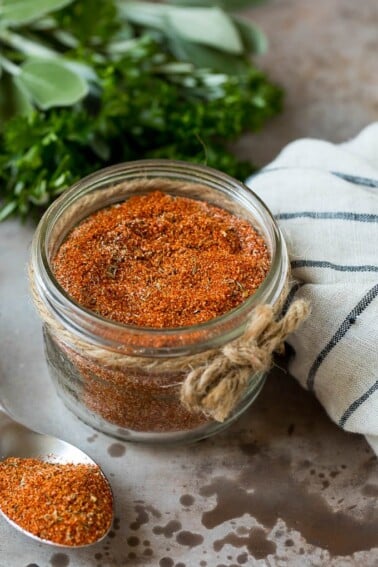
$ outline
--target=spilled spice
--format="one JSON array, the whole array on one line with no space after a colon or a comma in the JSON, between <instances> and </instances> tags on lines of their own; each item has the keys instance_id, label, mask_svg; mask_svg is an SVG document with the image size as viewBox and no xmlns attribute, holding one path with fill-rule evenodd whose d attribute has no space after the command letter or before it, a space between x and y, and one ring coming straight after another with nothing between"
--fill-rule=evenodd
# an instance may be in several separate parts
<instances>
[{"instance_id":1,"label":"spilled spice","mask_svg":"<svg viewBox=\"0 0 378 567\"><path fill-rule=\"evenodd\" d=\"M266 276L270 266L270 258L264 239L247 221L209 203L182 197L174 197L158 191L145 195L135 196L122 203L101 210L89 216L70 233L53 260L53 270L59 283L79 304L108 319L137 326L166 328L193 325L207 321L231 310L255 292Z\"/></svg>"},{"instance_id":2,"label":"spilled spice","mask_svg":"<svg viewBox=\"0 0 378 567\"><path fill-rule=\"evenodd\" d=\"M65 546L81 546L93 543L106 534L112 521L112 494L107 482L98 466L86 464L66 464L47 462L38 459L9 457L0 463L0 508L7 516L22 528L40 538Z\"/></svg>"}]
</instances>

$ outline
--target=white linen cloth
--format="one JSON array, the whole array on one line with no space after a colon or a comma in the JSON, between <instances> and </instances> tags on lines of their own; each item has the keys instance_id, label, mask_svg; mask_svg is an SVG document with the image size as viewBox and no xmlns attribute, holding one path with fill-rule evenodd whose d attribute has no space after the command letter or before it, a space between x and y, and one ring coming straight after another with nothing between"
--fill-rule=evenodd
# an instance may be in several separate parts
<instances>
[{"instance_id":1,"label":"white linen cloth","mask_svg":"<svg viewBox=\"0 0 378 567\"><path fill-rule=\"evenodd\" d=\"M304 298L310 302L312 310L310 317L287 341L295 351L289 363L289 371L307 389L314 392L332 419L343 429L365 435L372 448L378 455L378 122L367 127L353 140L337 145L314 139L298 140L288 145L271 164L247 180L247 185L261 197L276 217L288 245L293 277L296 281L289 298Z\"/></svg>"}]
</instances>

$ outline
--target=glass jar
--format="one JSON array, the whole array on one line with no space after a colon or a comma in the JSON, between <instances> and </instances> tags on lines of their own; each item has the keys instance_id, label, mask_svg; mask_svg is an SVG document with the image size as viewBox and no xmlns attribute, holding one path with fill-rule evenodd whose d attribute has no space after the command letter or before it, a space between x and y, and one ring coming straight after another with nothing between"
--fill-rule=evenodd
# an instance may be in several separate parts
<instances>
[{"instance_id":1,"label":"glass jar","mask_svg":"<svg viewBox=\"0 0 378 567\"><path fill-rule=\"evenodd\" d=\"M288 258L285 243L272 215L262 201L249 189L238 181L220 172L204 166L168 160L140 160L106 168L79 181L56 200L41 219L33 240L30 266L35 299L43 313L45 349L49 371L58 392L64 402L79 418L96 429L118 438L130 441L167 443L199 440L220 431L236 420L254 401L263 385L266 376L260 372L251 376L247 389L229 417L222 424L201 413L188 411L180 401L180 388L186 374L177 370L156 370L153 364L147 368L140 360L174 360L220 347L241 336L255 306L261 303L275 305L279 302L286 285L288 272ZM125 200L133 195L149 192L161 179L170 184L168 193L209 202L249 221L265 239L271 256L271 266L266 278L254 294L237 307L221 316L193 326L159 329L120 324L106 319L84 308L68 296L56 280L51 268L51 261L64 239L74 226L96 210ZM125 368L121 359L125 356L134 363Z\"/></svg>"}]
</instances>

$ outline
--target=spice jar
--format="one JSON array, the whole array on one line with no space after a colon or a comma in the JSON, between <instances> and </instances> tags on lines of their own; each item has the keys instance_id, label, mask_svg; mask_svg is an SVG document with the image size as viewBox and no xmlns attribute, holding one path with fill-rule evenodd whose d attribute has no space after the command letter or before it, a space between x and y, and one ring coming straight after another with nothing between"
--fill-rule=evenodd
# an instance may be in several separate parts
<instances>
[{"instance_id":1,"label":"spice jar","mask_svg":"<svg viewBox=\"0 0 378 567\"><path fill-rule=\"evenodd\" d=\"M33 240L30 267L31 284L35 301L43 322L46 358L51 376L59 394L67 406L82 420L97 429L115 437L131 441L168 443L197 440L212 435L229 425L248 408L260 392L265 379L266 360L259 355L251 366L235 357L235 349L246 350L241 342L247 334L255 346L262 335L270 355L284 337L275 329L276 342L266 333L267 325L258 319L251 325L251 320L260 305L275 315L279 313L287 293L288 259L285 243L272 215L260 199L240 182L218 171L205 167L182 162L163 160L142 160L118 165L97 172L76 183L51 205L40 222ZM217 317L192 325L163 328L149 327L120 323L97 314L73 299L58 282L53 269L53 260L70 231L95 212L139 195L145 195L162 188L167 195L188 198L214 205L251 224L263 238L269 251L270 265L265 277L255 292L236 307ZM218 373L211 384L226 383L226 389L218 390L202 408L192 402L202 386L202 398L206 397L211 388L206 381L210 366L215 359ZM236 383L233 376L235 363L238 368ZM217 404L224 408L217 412Z\"/></svg>"}]
</instances>

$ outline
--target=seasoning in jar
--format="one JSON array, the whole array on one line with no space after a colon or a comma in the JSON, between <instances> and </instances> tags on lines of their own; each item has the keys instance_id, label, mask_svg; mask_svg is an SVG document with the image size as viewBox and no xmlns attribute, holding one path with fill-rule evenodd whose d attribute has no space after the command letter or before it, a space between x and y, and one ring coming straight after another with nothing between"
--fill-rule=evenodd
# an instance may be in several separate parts
<instances>
[{"instance_id":1,"label":"seasoning in jar","mask_svg":"<svg viewBox=\"0 0 378 567\"><path fill-rule=\"evenodd\" d=\"M195 325L219 316L233 309L253 294L265 278L270 266L270 257L265 241L250 223L212 204L184 197L176 197L157 191L145 195L135 196L122 203L101 210L91 215L72 231L60 247L53 261L53 271L59 283L80 305L108 319L130 325L158 328L171 328Z\"/></svg>"},{"instance_id":2,"label":"seasoning in jar","mask_svg":"<svg viewBox=\"0 0 378 567\"><path fill-rule=\"evenodd\" d=\"M97 541L108 532L113 517L112 504L112 494L107 482L98 466L90 464L64 464L44 461L34 458L25 458L9 457L0 463L0 508L7 516L22 528L42 539L64 546L85 546Z\"/></svg>"},{"instance_id":3,"label":"seasoning in jar","mask_svg":"<svg viewBox=\"0 0 378 567\"><path fill-rule=\"evenodd\" d=\"M49 207L34 235L29 270L33 298L44 325L45 353L51 376L60 395L68 407L82 420L105 433L131 441L167 443L198 440L209 436L229 425L250 406L261 390L275 352L281 351L287 335L294 331L310 311L304 301L295 300L281 313L289 288L289 259L282 235L269 211L257 196L236 180L205 166L167 160L141 160L114 166L91 175L74 185Z\"/></svg>"},{"instance_id":4,"label":"seasoning in jar","mask_svg":"<svg viewBox=\"0 0 378 567\"><path fill-rule=\"evenodd\" d=\"M270 266L270 256L264 239L249 222L207 202L169 194L155 190L147 194L134 196L123 202L97 211L85 219L68 234L52 261L53 272L60 285L82 306L105 318L125 324L153 328L174 328L196 325L217 317L235 308L253 294L265 278ZM99 363L85 353L62 343L57 346L58 338L46 336L47 350L52 353L56 350L63 352L83 380L83 391L78 394L86 407L109 422L134 431L171 432L193 429L213 420L202 413L190 411L180 402L180 388L184 375L179 372L152 372L137 368L120 369L117 365Z\"/></svg>"}]
</instances>

